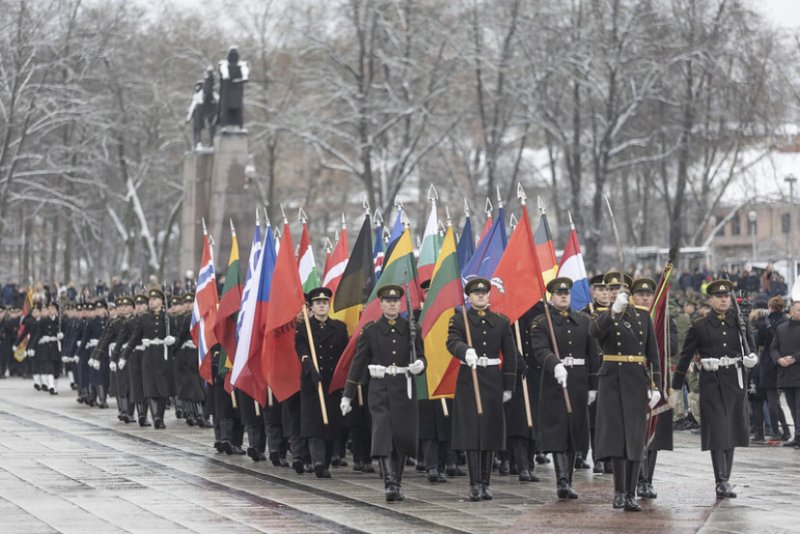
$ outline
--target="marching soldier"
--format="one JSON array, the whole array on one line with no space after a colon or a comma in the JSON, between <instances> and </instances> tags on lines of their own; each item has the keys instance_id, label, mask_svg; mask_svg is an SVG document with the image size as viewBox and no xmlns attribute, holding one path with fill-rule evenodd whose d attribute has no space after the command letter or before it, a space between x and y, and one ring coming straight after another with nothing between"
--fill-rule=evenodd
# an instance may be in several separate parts
<instances>
[{"instance_id":1,"label":"marching soldier","mask_svg":"<svg viewBox=\"0 0 800 534\"><path fill-rule=\"evenodd\" d=\"M403 501L404 496L401 490L403 471L407 455L415 453L417 448L418 424L418 411L415 386L412 375L418 375L424 371L426 365L419 335L413 339L417 357L412 362L412 339L409 321L400 316L400 299L405 293L400 285L389 284L380 288L377 293L383 314L381 318L366 325L360 335L341 401L341 411L344 416L351 410L351 403L357 392L357 386L366 379L367 372L371 375L368 402L372 420L372 456L378 458L384 477L386 502Z\"/></svg>"},{"instance_id":2,"label":"marching soldier","mask_svg":"<svg viewBox=\"0 0 800 534\"><path fill-rule=\"evenodd\" d=\"M307 300L310 304L311 316L309 320L311 335L310 340L304 324L298 325L295 338L296 351L302 365L300 397L301 407L301 437L306 438L315 475L319 478L330 478L330 468L335 442L341 435L342 427L341 415L337 409L341 401L341 392L329 393L328 389L339 359L348 342L347 328L345 323L328 317L332 292L329 288L319 287L310 291L307 296ZM318 384L321 383L328 419L328 425L323 423ZM317 356L318 369L314 364L311 354L312 342Z\"/></svg>"},{"instance_id":3,"label":"marching soldier","mask_svg":"<svg viewBox=\"0 0 800 534\"><path fill-rule=\"evenodd\" d=\"M114 341L119 333L122 323L119 319L115 305L109 312L109 319L103 331L97 344L93 349L90 360L90 366L95 370L94 374L98 396L103 401L98 401L99 408L107 408L107 395L116 396L116 367L115 365L113 373L111 369L110 354L112 349L111 345ZM120 413L120 406L118 402L118 418Z\"/></svg>"},{"instance_id":4,"label":"marching soldier","mask_svg":"<svg viewBox=\"0 0 800 534\"><path fill-rule=\"evenodd\" d=\"M489 487L495 451L506 449L506 424L503 404L512 398L516 377L517 352L508 319L489 310L489 299L490 282L483 278L475 278L466 283L465 290L471 306L466 319L461 315L454 316L450 322L447 343L447 350L462 362L457 379L453 411L452 448L466 451L470 482L469 500L473 501L491 500L493 496ZM476 374L483 414L478 416L473 380ZM468 331L473 345L468 344Z\"/></svg>"},{"instance_id":5,"label":"marching soldier","mask_svg":"<svg viewBox=\"0 0 800 534\"><path fill-rule=\"evenodd\" d=\"M754 347L748 327L732 307L731 291L734 285L728 280L716 280L707 285L707 292L712 310L709 314L695 321L687 333L681 357L673 376L672 387L678 390L683 386L688 366L697 353L700 357L701 370L699 379L700 385L701 443L702 450L710 450L715 477L717 498L735 498L736 494L729 482L735 446L749 446L749 425L746 398L747 393L744 367L750 369L758 363L758 357L753 353L745 354L744 346Z\"/></svg>"},{"instance_id":6,"label":"marching soldier","mask_svg":"<svg viewBox=\"0 0 800 534\"><path fill-rule=\"evenodd\" d=\"M148 308L148 296L144 294L139 294L134 297L135 307L135 316L134 323L130 329L130 334L124 345L120 360L125 361L129 369L130 387L130 401L135 404L137 409L138 421L140 427L150 426L147 416L148 410L148 404L144 393L143 380L143 356L144 352L143 333L140 327L140 323Z\"/></svg>"},{"instance_id":7,"label":"marching soldier","mask_svg":"<svg viewBox=\"0 0 800 534\"><path fill-rule=\"evenodd\" d=\"M605 274L599 274L594 276L590 280L590 291L592 299L592 303L588 305L581 311L592 317L608 308L609 302L609 291L605 283ZM606 465L603 461L598 459L595 453L595 444L596 412L597 404L593 402L589 406L588 410L589 416L590 444L592 449L593 473L597 474L612 473L612 465ZM578 457L576 461L576 468L582 468L589 451L578 451Z\"/></svg>"},{"instance_id":8,"label":"marching soldier","mask_svg":"<svg viewBox=\"0 0 800 534\"><path fill-rule=\"evenodd\" d=\"M640 498L655 499L657 495L653 488L653 477L659 449L673 451L673 438L672 409L670 408L659 414L657 419L655 433L645 452L645 456L642 462L637 488L637 493ZM638 308L649 314L653 304L656 282L648 278L640 278L635 280L632 289L632 303ZM669 331L670 354L677 353L678 349L678 342L677 327L674 319L670 316Z\"/></svg>"},{"instance_id":9,"label":"marching soldier","mask_svg":"<svg viewBox=\"0 0 800 534\"><path fill-rule=\"evenodd\" d=\"M109 367L114 376L115 393L117 398L118 410L118 419L123 422L130 423L134 421L134 411L135 405L131 400L131 387L130 368L125 360L121 358L125 343L129 338L135 323L134 307L135 303L134 298L127 296L119 296L116 301L120 324L116 337L109 345L110 355Z\"/></svg>"},{"instance_id":10,"label":"marching soldier","mask_svg":"<svg viewBox=\"0 0 800 534\"><path fill-rule=\"evenodd\" d=\"M179 307L175 316L176 334L177 341L174 361L175 365L175 375L176 397L183 405L185 422L190 426L206 426L206 421L201 407L206 395L204 381L199 372L199 366L197 350L190 333L191 317L191 310L196 296L190 292L175 299Z\"/></svg>"},{"instance_id":11,"label":"marching soldier","mask_svg":"<svg viewBox=\"0 0 800 534\"><path fill-rule=\"evenodd\" d=\"M615 509L623 508L627 511L640 511L641 507L636 500L635 491L644 450L646 434L646 418L648 401L652 407L661 399L658 349L652 324L648 313L628 305L628 292L620 290L611 290L616 293L611 308L600 313L591 321L590 332L599 342L603 355L603 362L598 373L596 452L597 457L604 461L613 460L614 482L614 494L613 505ZM622 273L614 272L606 276L607 287L620 286L624 278Z\"/></svg>"},{"instance_id":12,"label":"marching soldier","mask_svg":"<svg viewBox=\"0 0 800 534\"><path fill-rule=\"evenodd\" d=\"M562 499L575 499L579 497L572 487L572 480L576 451L588 449L589 439L588 406L594 402L597 395L597 371L599 367L598 349L595 341L589 332L591 319L585 313L570 311L572 280L564 277L552 279L547 285L547 290L551 293L553 330L561 359L556 356L545 316L540 315L531 326L530 341L535 358L543 368L541 380L538 418L543 451L552 452L557 480L557 496ZM567 413L564 394L566 387L573 413Z\"/></svg>"},{"instance_id":13,"label":"marching soldier","mask_svg":"<svg viewBox=\"0 0 800 534\"><path fill-rule=\"evenodd\" d=\"M98 345L108 319L108 311L105 301L99 300L94 303L83 306L87 319L80 343L80 347L83 352L81 357L82 371L86 370L88 394L86 404L93 406L97 405L101 408L107 408L105 384L108 382L103 377L101 362L93 358L93 352Z\"/></svg>"},{"instance_id":14,"label":"marching soldier","mask_svg":"<svg viewBox=\"0 0 800 534\"><path fill-rule=\"evenodd\" d=\"M57 395L57 380L60 376L62 367L59 347L64 337L58 317L59 312L58 305L51 300L46 309L46 313L41 317L39 325L39 337L37 345L38 355L40 359L40 371L42 375L42 379L51 395Z\"/></svg>"}]
</instances>

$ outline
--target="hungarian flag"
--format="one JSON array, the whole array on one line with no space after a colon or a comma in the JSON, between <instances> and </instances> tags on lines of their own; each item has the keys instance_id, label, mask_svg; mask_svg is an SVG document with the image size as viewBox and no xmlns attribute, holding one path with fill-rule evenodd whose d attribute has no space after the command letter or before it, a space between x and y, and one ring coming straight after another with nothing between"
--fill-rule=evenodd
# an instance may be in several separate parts
<instances>
[{"instance_id":1,"label":"hungarian flag","mask_svg":"<svg viewBox=\"0 0 800 534\"><path fill-rule=\"evenodd\" d=\"M554 244L547 219L546 214L542 213L539 224L534 235L534 240L544 283L546 284L557 276L558 264Z\"/></svg>"},{"instance_id":2,"label":"hungarian flag","mask_svg":"<svg viewBox=\"0 0 800 534\"><path fill-rule=\"evenodd\" d=\"M438 233L438 218L436 206L436 202L432 200L430 214L425 229L422 242L419 253L417 267L420 283L431 279L434 267L436 263L441 242L441 239Z\"/></svg>"},{"instance_id":3,"label":"hungarian flag","mask_svg":"<svg viewBox=\"0 0 800 534\"><path fill-rule=\"evenodd\" d=\"M341 320L347 324L349 334L352 335L358 323L361 310L374 285L370 216L367 214L358 235L349 260L345 268L338 286L334 295L332 317Z\"/></svg>"},{"instance_id":4,"label":"hungarian flag","mask_svg":"<svg viewBox=\"0 0 800 534\"><path fill-rule=\"evenodd\" d=\"M279 401L284 401L300 390L301 365L295 349L295 334L297 327L297 317L305 303L305 297L294 253L294 248L288 223L285 223L274 271L269 299L262 349L262 368L264 380Z\"/></svg>"},{"instance_id":5,"label":"hungarian flag","mask_svg":"<svg viewBox=\"0 0 800 534\"><path fill-rule=\"evenodd\" d=\"M266 399L267 386L263 378L261 353L272 279L277 255L275 249L272 228L268 227L263 246L258 254L252 276L246 281L243 292L237 327L237 348L230 380L231 384L256 400Z\"/></svg>"},{"instance_id":6,"label":"hungarian flag","mask_svg":"<svg viewBox=\"0 0 800 534\"><path fill-rule=\"evenodd\" d=\"M471 217L467 214L463 229L457 245L457 254L459 269L464 269L475 252L475 244L471 221Z\"/></svg>"},{"instance_id":7,"label":"hungarian flag","mask_svg":"<svg viewBox=\"0 0 800 534\"><path fill-rule=\"evenodd\" d=\"M333 375L329 390L333 392L344 387L357 344L360 333L366 323L381 318L380 301L377 297L377 291L385 285L396 284L403 286L409 293L412 309L419 309L422 298L422 294L417 277L416 264L413 252L413 244L409 229L406 228L388 256L381 276L370 295L357 326L348 343L338 363ZM405 297L402 301L402 311L407 310Z\"/></svg>"},{"instance_id":8,"label":"hungarian flag","mask_svg":"<svg viewBox=\"0 0 800 534\"><path fill-rule=\"evenodd\" d=\"M307 224L304 220L297 262L298 263L299 275L304 293L321 286L321 284L315 261Z\"/></svg>"},{"instance_id":9,"label":"hungarian flag","mask_svg":"<svg viewBox=\"0 0 800 534\"><path fill-rule=\"evenodd\" d=\"M655 435L658 416L671 409L668 402L669 398L670 356L670 346L669 333L670 327L669 300L670 280L673 267L669 262L665 267L655 291L653 303L650 311L659 352L659 370L661 379L660 390L664 393L659 402L649 413L647 429L647 443L651 442Z\"/></svg>"},{"instance_id":10,"label":"hungarian flag","mask_svg":"<svg viewBox=\"0 0 800 534\"><path fill-rule=\"evenodd\" d=\"M327 261L323 278L323 286L329 289L335 294L343 274L348 263L348 257L349 247L347 230L343 224L341 233L335 246Z\"/></svg>"},{"instance_id":11,"label":"hungarian flag","mask_svg":"<svg viewBox=\"0 0 800 534\"><path fill-rule=\"evenodd\" d=\"M449 353L446 346L450 318L454 315L456 308L464 304L463 293L454 232L452 227L448 227L434 271L423 309L419 319L427 362L425 377L427 384L427 389L425 397L433 399L454 396L460 362Z\"/></svg>"},{"instance_id":12,"label":"hungarian flag","mask_svg":"<svg viewBox=\"0 0 800 534\"><path fill-rule=\"evenodd\" d=\"M217 314L217 318L214 328L214 333L222 348L220 352L219 375L225 375L231 364L228 355L235 355L236 349L236 321L241 303L242 291L239 250L235 229L231 220L231 249L221 297Z\"/></svg>"},{"instance_id":13,"label":"hungarian flag","mask_svg":"<svg viewBox=\"0 0 800 534\"><path fill-rule=\"evenodd\" d=\"M528 217L527 207L523 204L522 209L522 215L494 272L490 296L490 300L493 311L506 315L512 324L516 321L545 295L545 288Z\"/></svg>"},{"instance_id":14,"label":"hungarian flag","mask_svg":"<svg viewBox=\"0 0 800 534\"><path fill-rule=\"evenodd\" d=\"M570 278L573 282L571 293L570 309L577 311L582 310L592 302L588 278L585 267L578 237L574 224L571 224L570 232L568 240L562 256L558 271L558 276Z\"/></svg>"},{"instance_id":15,"label":"hungarian flag","mask_svg":"<svg viewBox=\"0 0 800 534\"><path fill-rule=\"evenodd\" d=\"M216 323L216 315L219 302L214 267L208 234L204 223L203 228L203 248L200 267L196 283L195 296L191 320L191 334L198 351L199 373L207 382L212 383L211 360L209 353L211 349L217 342L214 332L214 327Z\"/></svg>"}]
</instances>

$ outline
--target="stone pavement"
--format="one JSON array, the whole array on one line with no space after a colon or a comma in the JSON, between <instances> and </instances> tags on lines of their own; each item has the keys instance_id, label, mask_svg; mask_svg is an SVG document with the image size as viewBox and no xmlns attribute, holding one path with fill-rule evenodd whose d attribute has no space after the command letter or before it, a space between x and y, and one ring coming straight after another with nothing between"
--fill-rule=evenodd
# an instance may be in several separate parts
<instances>
[{"instance_id":1,"label":"stone pavement","mask_svg":"<svg viewBox=\"0 0 800 534\"><path fill-rule=\"evenodd\" d=\"M732 480L740 497L727 501L716 501L709 455L699 450L699 436L684 432L676 433L676 451L661 453L655 479L658 500L644 503L645 512L637 514L611 510L612 477L576 471L575 486L581 499L563 503L556 500L552 464L536 467L541 483L519 483L515 477L493 477L494 501L475 503L464 502L467 486L466 478L457 478L446 484L431 485L410 467L404 478L405 502L388 504L383 500L381 480L375 475L363 475L346 468L333 469L333 479L321 480L266 463L215 453L212 430L190 427L168 415L167 430L160 431L117 422L115 409L101 410L76 404L74 392L66 391L55 397L35 391L31 381L13 378L0 381L0 533L97 532L179 533L184 532L232 533L387 532L486 532L747 533L787 533L800 531L800 450L765 446L737 449Z\"/></svg>"}]
</instances>

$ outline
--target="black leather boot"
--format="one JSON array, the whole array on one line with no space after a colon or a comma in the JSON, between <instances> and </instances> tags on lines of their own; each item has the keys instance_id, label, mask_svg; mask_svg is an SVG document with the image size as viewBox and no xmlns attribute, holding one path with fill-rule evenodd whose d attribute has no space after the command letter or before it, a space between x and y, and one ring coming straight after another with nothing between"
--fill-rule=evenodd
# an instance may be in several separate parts
<instances>
[{"instance_id":1,"label":"black leather boot","mask_svg":"<svg viewBox=\"0 0 800 534\"><path fill-rule=\"evenodd\" d=\"M624 507L625 497L624 491L625 487L625 459L614 458L613 461L605 461L606 465L611 464L613 465L614 496L612 505L614 509L621 509Z\"/></svg>"},{"instance_id":2,"label":"black leather boot","mask_svg":"<svg viewBox=\"0 0 800 534\"><path fill-rule=\"evenodd\" d=\"M635 461L627 461L625 464L625 470L626 482L624 504L624 511L638 512L641 511L641 507L636 499L635 492L637 482L639 477L641 462Z\"/></svg>"},{"instance_id":3,"label":"black leather boot","mask_svg":"<svg viewBox=\"0 0 800 534\"><path fill-rule=\"evenodd\" d=\"M146 402L137 403L138 418L139 426L144 427L151 426L147 419L148 405Z\"/></svg>"},{"instance_id":4,"label":"black leather boot","mask_svg":"<svg viewBox=\"0 0 800 534\"><path fill-rule=\"evenodd\" d=\"M571 487L568 467L569 467L571 460L566 452L552 452L554 469L556 474L557 492L558 499L573 499L578 498L578 496Z\"/></svg>"},{"instance_id":5,"label":"black leather boot","mask_svg":"<svg viewBox=\"0 0 800 534\"><path fill-rule=\"evenodd\" d=\"M107 409L109 406L107 402L107 394L105 386L97 386L97 395L98 399L97 406L102 409Z\"/></svg>"},{"instance_id":6,"label":"black leather boot","mask_svg":"<svg viewBox=\"0 0 800 534\"><path fill-rule=\"evenodd\" d=\"M385 498L387 502L396 502L398 499L398 492L394 472L394 463L391 457L379 457L378 460L383 475L385 486Z\"/></svg>"},{"instance_id":7,"label":"black leather boot","mask_svg":"<svg viewBox=\"0 0 800 534\"><path fill-rule=\"evenodd\" d=\"M494 458L494 451L481 451L481 500L493 500L493 495L490 489L490 484L492 469Z\"/></svg>"},{"instance_id":8,"label":"black leather boot","mask_svg":"<svg viewBox=\"0 0 800 534\"><path fill-rule=\"evenodd\" d=\"M469 500L473 502L481 501L481 486L480 482L481 464L480 451L471 450L466 452L467 465L470 485L469 496Z\"/></svg>"}]
</instances>

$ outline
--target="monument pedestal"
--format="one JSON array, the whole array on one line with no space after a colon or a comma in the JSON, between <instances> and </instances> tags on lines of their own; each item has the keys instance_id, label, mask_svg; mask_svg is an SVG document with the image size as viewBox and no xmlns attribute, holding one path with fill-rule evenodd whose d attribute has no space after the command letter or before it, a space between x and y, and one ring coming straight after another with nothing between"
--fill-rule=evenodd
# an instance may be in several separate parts
<instances>
[{"instance_id":1,"label":"monument pedestal","mask_svg":"<svg viewBox=\"0 0 800 534\"><path fill-rule=\"evenodd\" d=\"M246 260L253 231L255 214L258 204L257 198L245 191L245 169L249 156L247 131L236 128L223 128L215 138L214 148L187 154L184 163L184 199L181 230L181 274L190 269L196 273L199 267L202 253L202 228L201 219L205 218L208 230L216 243L213 251L215 265L218 272L224 271L231 245L230 220L234 222L240 247L240 255Z\"/></svg>"}]
</instances>

